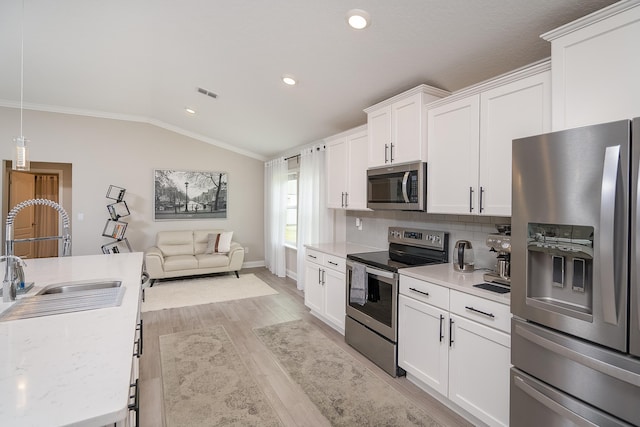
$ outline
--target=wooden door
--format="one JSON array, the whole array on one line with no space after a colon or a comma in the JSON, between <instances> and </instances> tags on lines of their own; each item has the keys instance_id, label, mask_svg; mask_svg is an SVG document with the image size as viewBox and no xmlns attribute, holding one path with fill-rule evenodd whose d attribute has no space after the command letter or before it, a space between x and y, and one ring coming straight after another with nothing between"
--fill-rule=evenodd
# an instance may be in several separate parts
<instances>
[{"instance_id":1,"label":"wooden door","mask_svg":"<svg viewBox=\"0 0 640 427\"><path fill-rule=\"evenodd\" d=\"M25 172L11 171L10 176L10 210L17 204L35 197L35 175ZM18 239L31 238L35 237L35 206L30 206L20 211L15 217L13 227L13 240ZM21 242L14 245L14 254L22 258L34 258L34 242ZM7 240L11 236L6 236Z\"/></svg>"},{"instance_id":2,"label":"wooden door","mask_svg":"<svg viewBox=\"0 0 640 427\"><path fill-rule=\"evenodd\" d=\"M58 180L58 175L52 174L39 174L15 171L10 171L9 209L26 200L37 198L49 199L58 202L59 195ZM30 206L19 211L14 220L13 236L14 240L40 237L59 236L58 212L47 206L37 206ZM33 242L19 242L14 245L14 253L22 258L41 258L58 256L58 250L59 242L54 240Z\"/></svg>"}]
</instances>

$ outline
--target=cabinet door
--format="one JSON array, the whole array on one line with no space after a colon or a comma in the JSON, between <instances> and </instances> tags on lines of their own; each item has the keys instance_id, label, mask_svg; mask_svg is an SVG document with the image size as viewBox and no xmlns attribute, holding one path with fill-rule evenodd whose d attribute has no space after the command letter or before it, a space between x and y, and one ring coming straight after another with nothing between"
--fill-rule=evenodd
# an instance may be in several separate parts
<instances>
[{"instance_id":1,"label":"cabinet door","mask_svg":"<svg viewBox=\"0 0 640 427\"><path fill-rule=\"evenodd\" d=\"M509 419L509 381L510 359L510 335L452 314L449 319L452 323L451 334L451 345L449 353L449 399L457 404L490 426L507 426Z\"/></svg>"},{"instance_id":2,"label":"cabinet door","mask_svg":"<svg viewBox=\"0 0 640 427\"><path fill-rule=\"evenodd\" d=\"M640 104L637 100L640 96L640 62L637 57L640 34L640 7L633 7L623 12L619 12L577 30L568 33L552 41L552 51L553 130L558 130L636 117L640 116Z\"/></svg>"},{"instance_id":3,"label":"cabinet door","mask_svg":"<svg viewBox=\"0 0 640 427\"><path fill-rule=\"evenodd\" d=\"M323 313L324 309L324 293L321 281L321 267L317 264L306 261L305 264L305 287L304 291L305 295L305 305L312 311L318 313Z\"/></svg>"},{"instance_id":4,"label":"cabinet door","mask_svg":"<svg viewBox=\"0 0 640 427\"><path fill-rule=\"evenodd\" d=\"M479 187L478 191L482 193L479 200L480 208L478 213L485 215L500 216L511 216L511 156L513 139L540 134L550 131L551 113L551 104L550 71L539 74L492 89L481 94L480 115L480 142Z\"/></svg>"},{"instance_id":5,"label":"cabinet door","mask_svg":"<svg viewBox=\"0 0 640 427\"><path fill-rule=\"evenodd\" d=\"M348 169L347 204L347 209L367 210L367 170L368 162L367 158L368 148L368 137L367 132L360 132L347 137L347 142L349 165Z\"/></svg>"},{"instance_id":6,"label":"cabinet door","mask_svg":"<svg viewBox=\"0 0 640 427\"><path fill-rule=\"evenodd\" d=\"M393 103L391 107L391 128L392 134L391 143L393 144L390 148L389 155L392 163L398 163L422 160L424 142L423 138L425 138L422 125L422 98L420 93L403 100Z\"/></svg>"},{"instance_id":7,"label":"cabinet door","mask_svg":"<svg viewBox=\"0 0 640 427\"><path fill-rule=\"evenodd\" d=\"M325 315L328 320L334 324L334 326L344 334L346 307L346 292L345 273L340 272L324 268L323 272L325 300Z\"/></svg>"},{"instance_id":8,"label":"cabinet door","mask_svg":"<svg viewBox=\"0 0 640 427\"><path fill-rule=\"evenodd\" d=\"M367 130L369 142L368 155L368 163L369 167L382 166L389 162L389 151L391 140L391 106L387 106L375 111L368 113Z\"/></svg>"},{"instance_id":9,"label":"cabinet door","mask_svg":"<svg viewBox=\"0 0 640 427\"><path fill-rule=\"evenodd\" d=\"M477 214L477 195L479 144L479 94L428 110L427 114L428 120L428 149L427 212L432 213L465 214Z\"/></svg>"},{"instance_id":10,"label":"cabinet door","mask_svg":"<svg viewBox=\"0 0 640 427\"><path fill-rule=\"evenodd\" d=\"M329 208L343 208L345 199L344 193L347 193L347 179L348 159L347 142L345 137L332 140L326 142L326 154L327 158L326 163L327 187L327 204Z\"/></svg>"},{"instance_id":11,"label":"cabinet door","mask_svg":"<svg viewBox=\"0 0 640 427\"><path fill-rule=\"evenodd\" d=\"M399 366L424 383L446 396L448 388L448 324L449 314L445 311L400 294L399 298L398 345L398 360Z\"/></svg>"}]
</instances>

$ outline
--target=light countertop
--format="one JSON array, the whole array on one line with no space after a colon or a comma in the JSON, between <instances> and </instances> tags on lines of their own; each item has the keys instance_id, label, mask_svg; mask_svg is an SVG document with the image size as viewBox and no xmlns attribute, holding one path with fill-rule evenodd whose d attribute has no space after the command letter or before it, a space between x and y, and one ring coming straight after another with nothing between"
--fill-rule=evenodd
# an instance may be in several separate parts
<instances>
[{"instance_id":1,"label":"light countertop","mask_svg":"<svg viewBox=\"0 0 640 427\"><path fill-rule=\"evenodd\" d=\"M21 298L28 298L49 284L79 280L112 279L121 280L125 291L122 304L117 307L19 320L0 322L0 423L7 426L52 426L67 425L102 426L124 420L128 416L129 388L140 294L140 277L143 253L125 253L110 255L97 255L26 260L25 274L27 282L36 282L33 290ZM0 303L1 312L14 303Z\"/></svg>"},{"instance_id":2,"label":"light countertop","mask_svg":"<svg viewBox=\"0 0 640 427\"><path fill-rule=\"evenodd\" d=\"M444 264L404 268L398 271L400 274L436 284L456 290L498 302L503 304L510 305L510 293L501 294L477 288L472 285L484 283L483 275L486 271L480 270L464 273L455 271L452 264Z\"/></svg>"},{"instance_id":3,"label":"light countertop","mask_svg":"<svg viewBox=\"0 0 640 427\"><path fill-rule=\"evenodd\" d=\"M346 242L336 242L332 243L323 243L304 245L308 248L339 257L346 258L347 254L382 251L383 250L387 250L387 248L384 249L372 247Z\"/></svg>"}]
</instances>

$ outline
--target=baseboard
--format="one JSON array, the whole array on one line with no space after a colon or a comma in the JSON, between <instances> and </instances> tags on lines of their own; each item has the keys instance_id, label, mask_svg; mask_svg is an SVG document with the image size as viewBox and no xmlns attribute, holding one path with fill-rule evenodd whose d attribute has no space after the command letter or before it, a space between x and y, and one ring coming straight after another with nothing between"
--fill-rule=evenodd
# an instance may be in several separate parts
<instances>
[{"instance_id":1,"label":"baseboard","mask_svg":"<svg viewBox=\"0 0 640 427\"><path fill-rule=\"evenodd\" d=\"M297 282L297 272L287 269L286 272L286 276Z\"/></svg>"},{"instance_id":2,"label":"baseboard","mask_svg":"<svg viewBox=\"0 0 640 427\"><path fill-rule=\"evenodd\" d=\"M242 268L250 268L261 267L265 267L265 261L263 260L259 261L257 261L243 262Z\"/></svg>"}]
</instances>

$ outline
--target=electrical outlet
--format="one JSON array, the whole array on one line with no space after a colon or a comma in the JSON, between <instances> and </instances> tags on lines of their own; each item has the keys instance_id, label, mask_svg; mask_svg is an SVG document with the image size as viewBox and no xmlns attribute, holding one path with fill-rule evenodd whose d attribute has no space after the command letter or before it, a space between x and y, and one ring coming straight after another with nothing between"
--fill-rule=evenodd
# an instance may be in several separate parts
<instances>
[{"instance_id":1,"label":"electrical outlet","mask_svg":"<svg viewBox=\"0 0 640 427\"><path fill-rule=\"evenodd\" d=\"M247 254L249 253L249 247L244 247L244 251L246 255Z\"/></svg>"}]
</instances>

